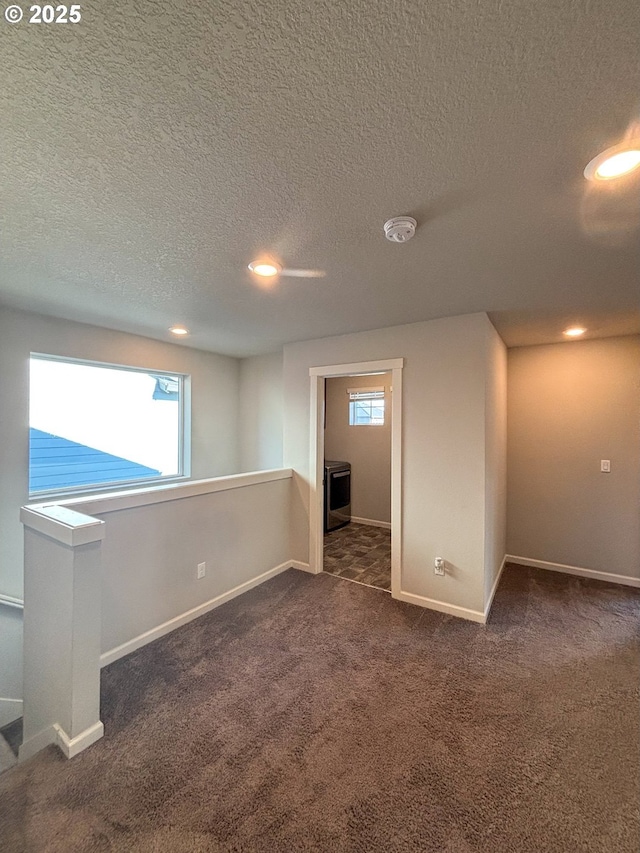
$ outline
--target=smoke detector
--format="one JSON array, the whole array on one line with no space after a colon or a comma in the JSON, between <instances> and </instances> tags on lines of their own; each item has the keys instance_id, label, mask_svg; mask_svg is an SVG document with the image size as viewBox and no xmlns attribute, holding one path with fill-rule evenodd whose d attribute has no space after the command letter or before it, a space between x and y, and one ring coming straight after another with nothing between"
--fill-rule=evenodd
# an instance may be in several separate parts
<instances>
[{"instance_id":1,"label":"smoke detector","mask_svg":"<svg viewBox=\"0 0 640 853\"><path fill-rule=\"evenodd\" d=\"M407 216L399 216L388 220L384 225L384 232L387 239L393 242L400 243L406 242L414 236L417 225L415 218Z\"/></svg>"}]
</instances>

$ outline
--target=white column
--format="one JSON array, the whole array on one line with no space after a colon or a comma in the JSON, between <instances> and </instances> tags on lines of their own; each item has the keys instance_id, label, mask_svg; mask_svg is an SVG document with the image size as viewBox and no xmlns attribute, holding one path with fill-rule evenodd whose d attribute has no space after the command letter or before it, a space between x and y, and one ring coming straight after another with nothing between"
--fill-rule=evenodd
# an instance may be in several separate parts
<instances>
[{"instance_id":1,"label":"white column","mask_svg":"<svg viewBox=\"0 0 640 853\"><path fill-rule=\"evenodd\" d=\"M24 735L19 760L28 758L49 744L56 743L68 758L72 757L99 739L104 731L99 717L101 632L101 541L104 537L105 522L62 507L46 507L22 507L21 513L25 536L24 651Z\"/></svg>"}]
</instances>

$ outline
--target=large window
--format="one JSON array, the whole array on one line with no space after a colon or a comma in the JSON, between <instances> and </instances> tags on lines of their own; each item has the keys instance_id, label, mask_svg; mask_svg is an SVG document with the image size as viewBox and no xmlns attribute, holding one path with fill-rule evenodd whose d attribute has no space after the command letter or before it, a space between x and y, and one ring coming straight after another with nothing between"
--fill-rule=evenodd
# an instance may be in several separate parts
<instances>
[{"instance_id":1,"label":"large window","mask_svg":"<svg viewBox=\"0 0 640 853\"><path fill-rule=\"evenodd\" d=\"M375 426L383 425L385 405L384 394L384 387L378 388L369 388L349 389L349 425L354 426L368 425Z\"/></svg>"},{"instance_id":2,"label":"large window","mask_svg":"<svg viewBox=\"0 0 640 853\"><path fill-rule=\"evenodd\" d=\"M178 477L187 473L185 462L184 417L186 376L87 362L68 360L32 354L30 361L29 456L29 490L31 495L52 492L63 492L119 484L144 482Z\"/></svg>"}]
</instances>

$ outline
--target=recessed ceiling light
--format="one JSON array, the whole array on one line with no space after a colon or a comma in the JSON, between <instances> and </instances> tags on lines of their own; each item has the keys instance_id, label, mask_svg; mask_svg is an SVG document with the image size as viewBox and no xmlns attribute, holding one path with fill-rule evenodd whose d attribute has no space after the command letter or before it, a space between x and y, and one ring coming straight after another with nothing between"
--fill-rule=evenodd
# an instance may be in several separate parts
<instances>
[{"instance_id":1,"label":"recessed ceiling light","mask_svg":"<svg viewBox=\"0 0 640 853\"><path fill-rule=\"evenodd\" d=\"M640 167L640 139L628 141L612 147L606 150L590 161L584 171L584 175L588 180L597 181L606 181L625 175Z\"/></svg>"},{"instance_id":2,"label":"recessed ceiling light","mask_svg":"<svg viewBox=\"0 0 640 853\"><path fill-rule=\"evenodd\" d=\"M585 333L586 329L581 327L571 327L564 330L563 334L568 337L579 337Z\"/></svg>"},{"instance_id":3,"label":"recessed ceiling light","mask_svg":"<svg viewBox=\"0 0 640 853\"><path fill-rule=\"evenodd\" d=\"M169 331L173 334L177 336L185 336L189 334L189 330L185 327L180 325L170 327Z\"/></svg>"},{"instance_id":4,"label":"recessed ceiling light","mask_svg":"<svg viewBox=\"0 0 640 853\"><path fill-rule=\"evenodd\" d=\"M262 261L255 261L248 264L248 269L257 275L264 277L273 277L282 271L282 267L272 262Z\"/></svg>"}]
</instances>

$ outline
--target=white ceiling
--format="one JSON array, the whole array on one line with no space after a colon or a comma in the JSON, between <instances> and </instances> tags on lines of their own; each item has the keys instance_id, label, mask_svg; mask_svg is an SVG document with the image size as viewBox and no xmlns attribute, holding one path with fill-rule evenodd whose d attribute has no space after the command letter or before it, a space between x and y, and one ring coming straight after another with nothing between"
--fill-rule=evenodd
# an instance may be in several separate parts
<instances>
[{"instance_id":1,"label":"white ceiling","mask_svg":"<svg viewBox=\"0 0 640 853\"><path fill-rule=\"evenodd\" d=\"M379 4L366 0L160 1L135 4L114 0L82 5L82 24L0 24L1 192L0 300L5 304L160 338L172 323L183 322L193 331L186 344L238 356L276 350L285 342L486 310L509 345L559 341L566 321L580 321L596 336L640 332L639 178L598 189L584 182L581 170L597 152L618 141L640 114L640 4L635 0L404 0ZM265 251L289 267L324 268L325 279L283 279L258 288L245 265ZM391 245L382 234L383 222L397 214L413 214L420 224L415 238L407 245Z\"/></svg>"}]
</instances>

